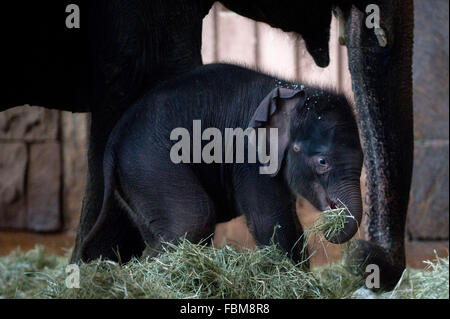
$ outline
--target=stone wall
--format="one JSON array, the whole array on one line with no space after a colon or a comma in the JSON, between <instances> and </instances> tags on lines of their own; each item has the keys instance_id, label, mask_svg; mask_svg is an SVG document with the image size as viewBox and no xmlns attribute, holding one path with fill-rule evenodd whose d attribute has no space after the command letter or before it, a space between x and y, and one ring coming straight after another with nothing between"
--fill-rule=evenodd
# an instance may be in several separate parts
<instances>
[{"instance_id":1,"label":"stone wall","mask_svg":"<svg viewBox=\"0 0 450 319\"><path fill-rule=\"evenodd\" d=\"M415 0L415 26L413 72L414 94L414 114L415 158L413 180L408 221L408 235L411 240L433 241L448 240L449 234L449 113L449 0L435 0L431 2L424 0Z\"/></svg>"},{"instance_id":2,"label":"stone wall","mask_svg":"<svg viewBox=\"0 0 450 319\"><path fill-rule=\"evenodd\" d=\"M52 232L77 228L85 177L86 166L87 116L83 114L74 114L36 107L20 106L0 113L0 230L24 230L38 232Z\"/></svg>"},{"instance_id":3,"label":"stone wall","mask_svg":"<svg viewBox=\"0 0 450 319\"><path fill-rule=\"evenodd\" d=\"M59 230L61 226L60 211L60 179L61 169L60 146L58 142L60 113L54 111L23 106L0 113L0 141L1 145L0 158L0 225L5 228L18 229L26 229L40 231L52 231Z\"/></svg>"},{"instance_id":4,"label":"stone wall","mask_svg":"<svg viewBox=\"0 0 450 319\"><path fill-rule=\"evenodd\" d=\"M86 115L47 110L40 108L23 106L0 113L0 229L25 230L40 232L64 230L74 231L78 222L86 171L86 152L88 119ZM448 0L415 0L416 14L414 69L415 161L407 229L408 249L411 253L425 251L432 256L434 247L444 251L448 246L449 209L448 205L449 149L448 113L449 109L448 94ZM337 39L337 23L333 19L330 44L331 62L329 67L322 69L316 66L307 52L301 39L232 13L222 6L216 4L204 21L203 46L202 51L205 63L220 61L231 62L253 67L290 79L303 80L337 88L352 97L351 82L347 63L346 48L339 45ZM220 224L216 241L219 245L223 237L244 239L251 245L244 223L240 220L233 222L234 227ZM299 203L299 215L303 223L308 224L315 214L306 204Z\"/></svg>"}]
</instances>

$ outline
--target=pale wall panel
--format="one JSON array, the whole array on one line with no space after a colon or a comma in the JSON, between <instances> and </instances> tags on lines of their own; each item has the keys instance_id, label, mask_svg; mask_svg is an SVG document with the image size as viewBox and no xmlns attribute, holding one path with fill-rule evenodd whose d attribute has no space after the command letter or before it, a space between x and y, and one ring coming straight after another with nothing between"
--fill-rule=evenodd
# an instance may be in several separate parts
<instances>
[{"instance_id":1,"label":"pale wall panel","mask_svg":"<svg viewBox=\"0 0 450 319\"><path fill-rule=\"evenodd\" d=\"M256 66L256 23L252 20L243 17L232 12L221 6L219 6L217 12L217 40L217 57L218 61L235 63L252 67Z\"/></svg>"},{"instance_id":2,"label":"pale wall panel","mask_svg":"<svg viewBox=\"0 0 450 319\"><path fill-rule=\"evenodd\" d=\"M307 51L303 40L300 41L299 56L299 70L300 78L308 83L315 84L319 84L322 86L340 89L339 80L339 74L340 56L338 38L337 20L333 17L331 25L329 46L330 54L330 63L328 67L324 68L318 67L314 62L312 57Z\"/></svg>"},{"instance_id":3,"label":"pale wall panel","mask_svg":"<svg viewBox=\"0 0 450 319\"><path fill-rule=\"evenodd\" d=\"M211 9L207 16L203 19L202 40L202 59L204 64L213 63L216 59L216 11L217 5L214 5Z\"/></svg>"},{"instance_id":4,"label":"pale wall panel","mask_svg":"<svg viewBox=\"0 0 450 319\"><path fill-rule=\"evenodd\" d=\"M297 48L298 46L297 37L291 34L285 33L278 29L273 28L264 23L257 23L257 53L258 67L262 70L269 73L289 80L293 80L297 78L297 72L298 68L297 61Z\"/></svg>"}]
</instances>

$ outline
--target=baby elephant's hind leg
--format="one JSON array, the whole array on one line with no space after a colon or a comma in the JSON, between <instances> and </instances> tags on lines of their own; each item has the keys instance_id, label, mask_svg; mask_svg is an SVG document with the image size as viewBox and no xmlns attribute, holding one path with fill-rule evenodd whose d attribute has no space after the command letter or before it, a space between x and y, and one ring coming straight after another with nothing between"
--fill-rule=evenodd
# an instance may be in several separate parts
<instances>
[{"instance_id":1,"label":"baby elephant's hind leg","mask_svg":"<svg viewBox=\"0 0 450 319\"><path fill-rule=\"evenodd\" d=\"M167 175L151 182L152 186L148 188L146 192L133 192L132 201L136 204L135 207L138 211L135 217L139 219L138 223L141 234L147 247L144 252L144 256L154 257L161 251L163 242L177 243L182 236L194 243L198 243L205 239L207 240L213 234L216 220L214 205L212 201L194 174L186 167L175 166L171 169L166 171Z\"/></svg>"},{"instance_id":2,"label":"baby elephant's hind leg","mask_svg":"<svg viewBox=\"0 0 450 319\"><path fill-rule=\"evenodd\" d=\"M171 203L168 203L167 207L157 214L162 217L152 221L150 228L150 236L143 235L147 247L144 252L144 256L153 257L159 253L164 242L176 243L183 237L193 243L199 243L203 240L208 241L214 231L215 223L214 209L211 201L203 190L198 190L195 196L197 200L193 201L188 198L184 197L182 193L170 199ZM193 194L192 189L188 193ZM172 217L165 217L168 215Z\"/></svg>"}]
</instances>

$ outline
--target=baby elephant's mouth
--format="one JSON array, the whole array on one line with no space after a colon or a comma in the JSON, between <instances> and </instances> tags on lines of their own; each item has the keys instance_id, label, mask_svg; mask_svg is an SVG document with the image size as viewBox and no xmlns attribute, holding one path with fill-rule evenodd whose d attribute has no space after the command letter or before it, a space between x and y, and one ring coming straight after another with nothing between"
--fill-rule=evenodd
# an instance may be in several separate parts
<instances>
[{"instance_id":1,"label":"baby elephant's mouth","mask_svg":"<svg viewBox=\"0 0 450 319\"><path fill-rule=\"evenodd\" d=\"M327 197L326 199L327 203L331 210L332 209L337 209L336 203L329 198Z\"/></svg>"}]
</instances>

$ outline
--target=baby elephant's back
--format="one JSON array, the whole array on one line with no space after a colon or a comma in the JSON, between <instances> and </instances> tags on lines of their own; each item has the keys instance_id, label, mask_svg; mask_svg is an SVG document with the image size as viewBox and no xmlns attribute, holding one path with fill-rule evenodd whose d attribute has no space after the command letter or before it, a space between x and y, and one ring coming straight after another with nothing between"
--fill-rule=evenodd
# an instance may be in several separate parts
<instances>
[{"instance_id":1,"label":"baby elephant's back","mask_svg":"<svg viewBox=\"0 0 450 319\"><path fill-rule=\"evenodd\" d=\"M261 101L271 90L275 84L275 79L268 75L238 66L225 64L212 64L199 67L191 72L166 82L151 95L146 107L149 117L153 117L157 126L161 125L160 129L164 129L164 123L173 125L170 129L179 126L189 126L193 120L201 120L204 127L215 127L221 129L228 127L243 127L247 125L253 113Z\"/></svg>"},{"instance_id":2,"label":"baby elephant's back","mask_svg":"<svg viewBox=\"0 0 450 319\"><path fill-rule=\"evenodd\" d=\"M118 153L126 161L134 160L143 163L151 157L164 155L168 156L174 142L170 135L178 137L179 130L186 130L193 139L194 127L199 128L201 132L208 128L217 128L223 135L226 128L239 128L246 129L250 119L260 102L275 87L275 79L265 74L237 66L224 64L212 64L199 67L190 72L163 83L151 91L141 99L128 111L124 115L111 136L114 152Z\"/></svg>"}]
</instances>

